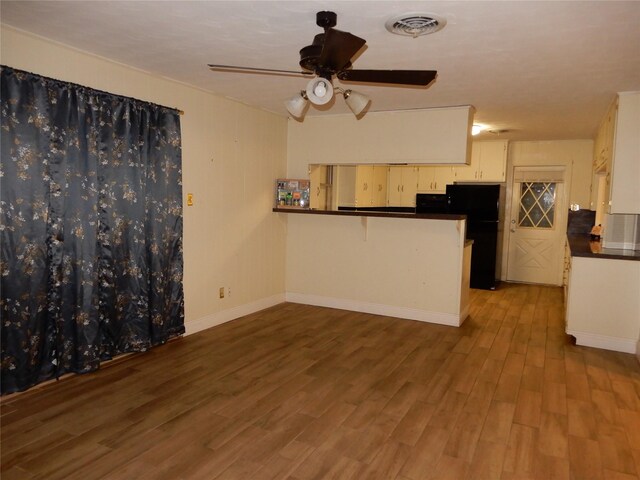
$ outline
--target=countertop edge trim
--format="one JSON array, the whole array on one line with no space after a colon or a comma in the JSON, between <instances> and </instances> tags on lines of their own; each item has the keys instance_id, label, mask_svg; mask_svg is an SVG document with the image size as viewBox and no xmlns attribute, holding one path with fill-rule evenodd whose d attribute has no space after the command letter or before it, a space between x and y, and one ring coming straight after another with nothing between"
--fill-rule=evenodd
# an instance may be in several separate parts
<instances>
[{"instance_id":1,"label":"countertop edge trim","mask_svg":"<svg viewBox=\"0 0 640 480\"><path fill-rule=\"evenodd\" d=\"M273 208L272 211L278 213L290 213L299 214L322 215L344 216L367 217L397 218L410 219L420 219L443 220L466 220L466 215L454 214L424 214L402 213L371 212L359 211L335 211L323 210L301 209Z\"/></svg>"}]
</instances>

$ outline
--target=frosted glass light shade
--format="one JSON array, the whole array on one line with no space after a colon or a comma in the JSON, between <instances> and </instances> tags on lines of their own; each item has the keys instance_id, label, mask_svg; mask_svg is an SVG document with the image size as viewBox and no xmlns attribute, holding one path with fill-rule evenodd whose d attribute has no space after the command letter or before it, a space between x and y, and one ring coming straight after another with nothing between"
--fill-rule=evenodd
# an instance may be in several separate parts
<instances>
[{"instance_id":1,"label":"frosted glass light shade","mask_svg":"<svg viewBox=\"0 0 640 480\"><path fill-rule=\"evenodd\" d=\"M319 105L323 105L329 102L333 96L333 87L329 80L321 77L318 77L311 80L308 84L306 90L306 94L309 100L314 104Z\"/></svg>"},{"instance_id":2,"label":"frosted glass light shade","mask_svg":"<svg viewBox=\"0 0 640 480\"><path fill-rule=\"evenodd\" d=\"M346 90L343 94L346 103L353 113L357 116L365 109L370 102L370 98L363 94L350 90Z\"/></svg>"},{"instance_id":3,"label":"frosted glass light shade","mask_svg":"<svg viewBox=\"0 0 640 480\"><path fill-rule=\"evenodd\" d=\"M301 92L285 102L285 105L289 113L293 116L297 118L301 118L304 114L305 108L307 106L308 100L304 91Z\"/></svg>"}]
</instances>

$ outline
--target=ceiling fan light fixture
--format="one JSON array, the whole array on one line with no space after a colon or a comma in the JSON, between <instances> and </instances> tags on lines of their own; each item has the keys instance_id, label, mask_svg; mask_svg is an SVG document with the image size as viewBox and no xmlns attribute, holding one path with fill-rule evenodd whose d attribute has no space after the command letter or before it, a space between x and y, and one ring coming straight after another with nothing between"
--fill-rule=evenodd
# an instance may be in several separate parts
<instances>
[{"instance_id":1,"label":"ceiling fan light fixture","mask_svg":"<svg viewBox=\"0 0 640 480\"><path fill-rule=\"evenodd\" d=\"M285 102L285 105L289 113L296 118L300 118L304 116L305 109L308 104L308 100L306 92L303 89L301 92Z\"/></svg>"},{"instance_id":2,"label":"ceiling fan light fixture","mask_svg":"<svg viewBox=\"0 0 640 480\"><path fill-rule=\"evenodd\" d=\"M323 105L329 102L333 96L333 87L331 83L328 79L322 77L318 77L311 80L308 84L306 90L306 95L311 102L316 105Z\"/></svg>"},{"instance_id":3,"label":"ceiling fan light fixture","mask_svg":"<svg viewBox=\"0 0 640 480\"><path fill-rule=\"evenodd\" d=\"M369 104L371 100L368 96L351 90L346 90L343 92L343 96L347 105L353 113L357 116L361 114Z\"/></svg>"}]
</instances>

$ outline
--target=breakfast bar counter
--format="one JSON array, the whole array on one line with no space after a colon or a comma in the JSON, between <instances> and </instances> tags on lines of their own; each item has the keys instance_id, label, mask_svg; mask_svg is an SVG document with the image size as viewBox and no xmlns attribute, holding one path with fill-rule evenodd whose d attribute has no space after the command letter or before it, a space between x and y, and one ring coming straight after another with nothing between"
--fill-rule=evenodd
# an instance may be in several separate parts
<instances>
[{"instance_id":1,"label":"breakfast bar counter","mask_svg":"<svg viewBox=\"0 0 640 480\"><path fill-rule=\"evenodd\" d=\"M466 217L462 215L420 214L393 212L351 211L329 211L302 209L274 208L287 232L286 265L286 301L302 303L455 326L461 325L469 313L469 286L472 243L465 240Z\"/></svg>"},{"instance_id":2,"label":"breakfast bar counter","mask_svg":"<svg viewBox=\"0 0 640 480\"><path fill-rule=\"evenodd\" d=\"M392 212L373 210L322 210L299 208L275 207L272 212L317 215L351 216L368 217L406 218L415 219L446 220L465 220L467 215L453 214L418 214L411 212Z\"/></svg>"}]
</instances>

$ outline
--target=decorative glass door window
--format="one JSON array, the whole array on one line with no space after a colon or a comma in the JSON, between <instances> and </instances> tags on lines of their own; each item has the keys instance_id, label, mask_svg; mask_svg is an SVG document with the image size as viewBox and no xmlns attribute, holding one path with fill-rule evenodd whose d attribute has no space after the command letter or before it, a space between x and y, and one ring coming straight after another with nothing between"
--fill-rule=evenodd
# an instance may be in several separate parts
<instances>
[{"instance_id":1,"label":"decorative glass door window","mask_svg":"<svg viewBox=\"0 0 640 480\"><path fill-rule=\"evenodd\" d=\"M521 190L518 227L541 228L550 229L554 227L554 223L556 194L556 182L521 182Z\"/></svg>"}]
</instances>

